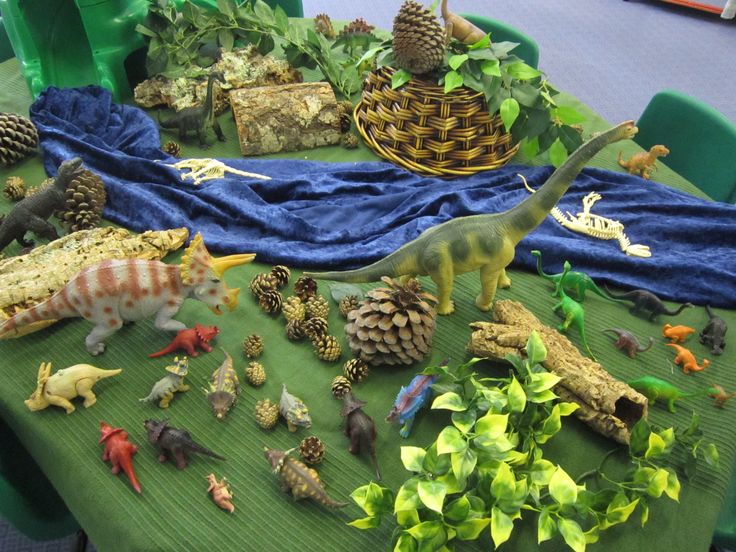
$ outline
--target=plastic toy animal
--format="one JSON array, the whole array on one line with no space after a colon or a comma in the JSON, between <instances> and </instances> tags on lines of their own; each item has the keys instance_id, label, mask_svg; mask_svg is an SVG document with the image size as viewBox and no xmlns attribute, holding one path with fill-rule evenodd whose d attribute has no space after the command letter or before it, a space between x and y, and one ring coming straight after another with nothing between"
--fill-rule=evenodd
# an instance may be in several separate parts
<instances>
[{"instance_id":1,"label":"plastic toy animal","mask_svg":"<svg viewBox=\"0 0 736 552\"><path fill-rule=\"evenodd\" d=\"M709 306L707 304L705 308L709 317L709 321L704 329L700 333L700 343L710 345L711 349L711 354L716 355L721 355L726 344L724 338L727 331L727 323L720 317L713 314Z\"/></svg>"},{"instance_id":2,"label":"plastic toy animal","mask_svg":"<svg viewBox=\"0 0 736 552\"><path fill-rule=\"evenodd\" d=\"M148 358L156 358L176 351L182 349L190 356L194 357L198 356L197 347L206 352L210 352L214 349L208 343L218 335L220 329L216 326L203 326L196 323L194 328L189 328L179 331L175 337L169 345L163 349L155 353L150 354Z\"/></svg>"},{"instance_id":3,"label":"plastic toy animal","mask_svg":"<svg viewBox=\"0 0 736 552\"><path fill-rule=\"evenodd\" d=\"M210 378L209 385L209 390L205 391L213 412L218 420L222 420L236 402L241 389L238 377L233 365L233 359L224 349L225 358L222 364L215 370Z\"/></svg>"},{"instance_id":4,"label":"plastic toy animal","mask_svg":"<svg viewBox=\"0 0 736 552\"><path fill-rule=\"evenodd\" d=\"M164 462L168 459L175 463L177 468L181 470L187 467L189 453L195 453L202 454L225 461L225 458L194 442L187 430L169 426L167 420L160 421L149 419L144 421L144 426L147 432L149 442L157 449L159 462Z\"/></svg>"},{"instance_id":5,"label":"plastic toy animal","mask_svg":"<svg viewBox=\"0 0 736 552\"><path fill-rule=\"evenodd\" d=\"M410 434L416 414L429 400L431 396L431 385L436 381L436 376L419 374L414 377L407 387L402 386L396 398L393 406L386 419L387 422L398 422L403 425L399 432L400 436L404 438L408 438Z\"/></svg>"},{"instance_id":6,"label":"plastic toy animal","mask_svg":"<svg viewBox=\"0 0 736 552\"><path fill-rule=\"evenodd\" d=\"M629 309L632 314L637 314L641 311L649 311L648 319L653 321L657 316L664 314L670 316L675 316L687 308L695 306L689 302L683 304L677 309L673 311L668 309L660 299L654 294L646 290L637 289L618 295L614 294L606 287L606 291L615 299L625 300L633 302L633 306Z\"/></svg>"},{"instance_id":7,"label":"plastic toy animal","mask_svg":"<svg viewBox=\"0 0 736 552\"><path fill-rule=\"evenodd\" d=\"M214 71L208 77L206 97L202 105L185 108L173 115L170 119L163 121L159 120L160 127L166 129L178 129L180 139L184 140L189 131L194 131L198 134L200 148L205 148L209 147L206 141L207 130L212 127L219 141L226 141L225 137L215 115L214 97L213 90L215 79L221 83L226 84L223 73Z\"/></svg>"},{"instance_id":8,"label":"plastic toy animal","mask_svg":"<svg viewBox=\"0 0 736 552\"><path fill-rule=\"evenodd\" d=\"M232 502L233 495L230 487L225 478L221 479L218 483L216 476L211 472L207 477L209 485L207 492L211 493L213 500L218 507L232 514L234 512L235 508Z\"/></svg>"},{"instance_id":9,"label":"plastic toy animal","mask_svg":"<svg viewBox=\"0 0 736 552\"><path fill-rule=\"evenodd\" d=\"M177 331L187 328L183 323L171 318L176 315L185 299L191 297L205 303L216 314L221 314L220 305L226 305L232 311L236 306L239 289L229 289L222 279L223 273L230 268L250 262L255 258L255 254L241 254L218 258L211 257L198 233L193 239L183 255L179 267L152 260L107 260L83 269L50 298L0 323L0 336L11 332L17 327L41 320L67 318L80 316L92 322L95 326L85 340L87 351L93 355L101 354L105 348L104 340L122 327L123 322L140 320L155 315L154 325L160 330Z\"/></svg>"},{"instance_id":10,"label":"plastic toy animal","mask_svg":"<svg viewBox=\"0 0 736 552\"><path fill-rule=\"evenodd\" d=\"M617 348L623 351L631 358L635 358L638 352L639 353L647 351L653 347L654 339L650 336L648 346L643 347L638 340L635 335L625 330L618 328L608 328L601 331L615 334L617 338L613 345Z\"/></svg>"},{"instance_id":11,"label":"plastic toy animal","mask_svg":"<svg viewBox=\"0 0 736 552\"><path fill-rule=\"evenodd\" d=\"M264 455L270 464L274 474L279 476L282 489L286 492L290 491L295 500L310 498L326 506L333 508L345 507L348 503L336 501L328 496L316 470L308 467L300 461L288 456L291 451L280 451L264 447Z\"/></svg>"},{"instance_id":12,"label":"plastic toy animal","mask_svg":"<svg viewBox=\"0 0 736 552\"><path fill-rule=\"evenodd\" d=\"M455 218L426 230L417 238L380 260L366 267L342 272L308 273L304 274L316 278L356 283L376 281L383 277L429 275L437 286L438 314L451 314L454 310L451 295L454 276L480 269L481 292L475 303L483 312L490 309L498 286L507 287L511 284L505 270L514 257L516 245L528 234L541 224L585 164L599 151L608 144L633 137L637 130L632 121L628 121L599 134L582 145L552 174L540 190L506 212Z\"/></svg>"},{"instance_id":13,"label":"plastic toy animal","mask_svg":"<svg viewBox=\"0 0 736 552\"><path fill-rule=\"evenodd\" d=\"M724 407L726 402L735 396L736 396L736 392L726 392L722 386L714 384L708 389L708 396L715 400L715 406L722 408Z\"/></svg>"},{"instance_id":14,"label":"plastic toy animal","mask_svg":"<svg viewBox=\"0 0 736 552\"><path fill-rule=\"evenodd\" d=\"M75 407L70 401L78 396L84 397L84 406L89 409L97 400L92 388L99 380L117 375L122 372L122 369L110 370L104 370L88 364L78 364L58 371L51 376L52 362L40 364L37 379L37 388L28 399L24 402L28 409L32 411L42 410L52 405L64 408L67 414L73 413Z\"/></svg>"},{"instance_id":15,"label":"plastic toy animal","mask_svg":"<svg viewBox=\"0 0 736 552\"><path fill-rule=\"evenodd\" d=\"M651 405L655 404L658 399L662 399L666 401L668 410L673 413L675 412L675 401L685 398L695 396L699 393L693 393L687 394L683 393L675 386L659 378L652 376L645 376L627 382L630 386L640 393L647 397Z\"/></svg>"},{"instance_id":16,"label":"plastic toy animal","mask_svg":"<svg viewBox=\"0 0 736 552\"><path fill-rule=\"evenodd\" d=\"M668 338L674 343L684 342L688 336L696 331L695 329L684 325L673 326L667 323L663 326L662 333L663 337Z\"/></svg>"},{"instance_id":17,"label":"plastic toy animal","mask_svg":"<svg viewBox=\"0 0 736 552\"><path fill-rule=\"evenodd\" d=\"M558 284L557 291L560 301L552 307L557 314L561 313L564 319L561 325L557 329L561 332L565 333L570 326L574 327L578 332L584 347L591 358L595 361L595 357L587 344L585 333L585 326L584 322L585 314L582 306L571 298L567 296L561 286ZM569 262L565 260L562 280L563 282L571 266Z\"/></svg>"},{"instance_id":18,"label":"plastic toy animal","mask_svg":"<svg viewBox=\"0 0 736 552\"><path fill-rule=\"evenodd\" d=\"M465 44L473 44L483 38L488 34L466 19L449 11L447 4L447 0L442 0L441 7L442 16L445 23L446 33L447 37L452 37Z\"/></svg>"},{"instance_id":19,"label":"plastic toy animal","mask_svg":"<svg viewBox=\"0 0 736 552\"><path fill-rule=\"evenodd\" d=\"M186 392L191 388L184 383L184 378L188 373L188 359L185 355L181 360L177 357L174 358L174 364L170 365L165 368L168 374L155 383L151 391L148 396L139 400L142 402L152 402L159 401L158 406L167 409L176 392Z\"/></svg>"},{"instance_id":20,"label":"plastic toy animal","mask_svg":"<svg viewBox=\"0 0 736 552\"><path fill-rule=\"evenodd\" d=\"M657 158L666 156L671 152L663 145L653 145L648 152L642 152L634 154L628 161L623 160L621 151L618 155L618 164L625 169L631 174L639 175L645 179L650 179L651 175L656 169L656 162Z\"/></svg>"},{"instance_id":21,"label":"plastic toy animal","mask_svg":"<svg viewBox=\"0 0 736 552\"><path fill-rule=\"evenodd\" d=\"M696 358L691 351L683 347L673 343L667 343L666 346L676 349L677 354L674 360L674 364L681 365L684 373L687 374L690 372L696 372L704 370L709 364L709 359L703 359L702 366L698 365Z\"/></svg>"},{"instance_id":22,"label":"plastic toy animal","mask_svg":"<svg viewBox=\"0 0 736 552\"><path fill-rule=\"evenodd\" d=\"M282 384L282 391L279 403L279 410L281 415L285 418L289 431L294 432L300 427L309 428L313 424L307 407L301 399L289 393L285 384Z\"/></svg>"},{"instance_id":23,"label":"plastic toy animal","mask_svg":"<svg viewBox=\"0 0 736 552\"><path fill-rule=\"evenodd\" d=\"M351 392L347 392L343 397L343 406L340 415L346 418L345 431L345 435L350 438L349 452L356 455L362 452L368 455L375 470L376 480L381 480L381 476L376 456L375 447L375 442L377 434L374 420L361 409L367 403L356 398Z\"/></svg>"},{"instance_id":24,"label":"plastic toy animal","mask_svg":"<svg viewBox=\"0 0 736 552\"><path fill-rule=\"evenodd\" d=\"M128 441L128 433L122 428L114 428L110 425L104 422L100 422L100 430L101 436L99 440L100 444L104 443L105 446L102 458L105 462L110 461L112 465L112 472L115 476L122 471L128 478L132 486L137 493L141 493L141 488L136 476L133 465L132 458L138 451L138 447Z\"/></svg>"},{"instance_id":25,"label":"plastic toy animal","mask_svg":"<svg viewBox=\"0 0 736 552\"><path fill-rule=\"evenodd\" d=\"M573 292L575 295L574 299L580 302L584 302L586 290L589 290L603 298L613 302L617 301L600 290L591 277L584 272L574 271L570 271L562 278L564 273L552 274L545 273L542 268L542 255L540 251L536 250L532 250L531 255L537 258L537 271L540 276L554 283L557 288L562 281L564 289L568 293Z\"/></svg>"}]
</instances>

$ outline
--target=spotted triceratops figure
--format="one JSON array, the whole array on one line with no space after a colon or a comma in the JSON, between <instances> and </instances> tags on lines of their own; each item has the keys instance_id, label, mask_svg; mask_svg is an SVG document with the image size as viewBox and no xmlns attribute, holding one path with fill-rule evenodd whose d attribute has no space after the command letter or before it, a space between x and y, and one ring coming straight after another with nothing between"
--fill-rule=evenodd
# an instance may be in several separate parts
<instances>
[{"instance_id":1,"label":"spotted triceratops figure","mask_svg":"<svg viewBox=\"0 0 736 552\"><path fill-rule=\"evenodd\" d=\"M179 331L187 327L183 323L172 319L178 312L184 300L189 297L202 301L216 314L221 314L220 306L227 306L232 311L236 306L239 289L229 289L221 277L228 268L251 262L256 254L241 254L215 258L210 255L199 232L192 240L182 257L181 265L168 265L159 261L131 259L103 261L83 269L62 288L45 301L4 321L0 326L0 338L18 327L41 320L82 317L92 322L94 327L85 340L87 350L93 355L101 354L105 348L104 340L122 327L123 323L155 316L154 326L165 331Z\"/></svg>"},{"instance_id":2,"label":"spotted triceratops figure","mask_svg":"<svg viewBox=\"0 0 736 552\"><path fill-rule=\"evenodd\" d=\"M207 398L217 419L223 419L237 400L237 398L241 391L241 388L237 374L233 366L233 359L227 352L223 350L225 357L224 361L213 373L209 382L209 390L206 390Z\"/></svg>"}]
</instances>

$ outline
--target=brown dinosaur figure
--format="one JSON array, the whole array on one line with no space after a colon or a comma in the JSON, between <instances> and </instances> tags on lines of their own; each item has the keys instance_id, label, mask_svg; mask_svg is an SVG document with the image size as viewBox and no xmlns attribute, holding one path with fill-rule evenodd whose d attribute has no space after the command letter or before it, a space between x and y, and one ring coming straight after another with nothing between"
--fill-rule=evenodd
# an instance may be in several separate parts
<instances>
[{"instance_id":1,"label":"brown dinosaur figure","mask_svg":"<svg viewBox=\"0 0 736 552\"><path fill-rule=\"evenodd\" d=\"M695 329L684 325L673 326L667 323L663 326L662 333L663 336L670 339L672 343L677 343L684 342L688 336L696 331Z\"/></svg>"},{"instance_id":2,"label":"brown dinosaur figure","mask_svg":"<svg viewBox=\"0 0 736 552\"><path fill-rule=\"evenodd\" d=\"M712 384L708 391L708 396L715 400L714 405L720 408L724 408L726 402L736 395L736 392L726 392L722 386L716 384Z\"/></svg>"},{"instance_id":3,"label":"brown dinosaur figure","mask_svg":"<svg viewBox=\"0 0 736 552\"><path fill-rule=\"evenodd\" d=\"M646 179L650 179L651 175L656 169L656 161L658 157L664 157L670 153L668 149L663 145L653 145L648 152L642 152L634 154L628 161L622 159L622 155L619 151L618 158L618 164L626 169L631 174L637 174Z\"/></svg>"},{"instance_id":4,"label":"brown dinosaur figure","mask_svg":"<svg viewBox=\"0 0 736 552\"><path fill-rule=\"evenodd\" d=\"M684 373L687 374L690 372L698 372L704 370L709 364L709 359L703 359L702 366L698 365L696 358L688 349L673 343L667 343L666 346L673 348L678 352L674 360L674 364L681 365Z\"/></svg>"},{"instance_id":5,"label":"brown dinosaur figure","mask_svg":"<svg viewBox=\"0 0 736 552\"><path fill-rule=\"evenodd\" d=\"M156 358L176 351L182 349L186 351L187 355L194 357L198 356L197 347L206 352L210 352L214 349L208 344L212 339L218 335L220 329L216 326L203 326L197 323L194 328L189 328L180 330L170 344L160 351L150 354L148 358Z\"/></svg>"},{"instance_id":6,"label":"brown dinosaur figure","mask_svg":"<svg viewBox=\"0 0 736 552\"><path fill-rule=\"evenodd\" d=\"M218 483L216 476L211 472L206 478L208 479L209 485L207 492L211 493L213 500L218 507L231 513L234 513L235 508L232 502L233 495L229 485L224 477Z\"/></svg>"},{"instance_id":7,"label":"brown dinosaur figure","mask_svg":"<svg viewBox=\"0 0 736 552\"><path fill-rule=\"evenodd\" d=\"M638 353L648 351L652 346L655 340L649 336L649 341L647 346L642 346L634 334L623 329L619 328L607 328L601 331L614 334L617 338L613 345L620 350L621 350L631 358L635 358Z\"/></svg>"}]
</instances>

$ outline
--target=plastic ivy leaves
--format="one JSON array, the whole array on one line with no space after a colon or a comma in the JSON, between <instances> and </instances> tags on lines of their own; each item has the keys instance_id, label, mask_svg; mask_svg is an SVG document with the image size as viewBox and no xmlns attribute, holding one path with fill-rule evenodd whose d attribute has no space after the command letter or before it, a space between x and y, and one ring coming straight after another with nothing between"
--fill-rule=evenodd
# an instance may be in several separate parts
<instances>
[{"instance_id":1,"label":"plastic ivy leaves","mask_svg":"<svg viewBox=\"0 0 736 552\"><path fill-rule=\"evenodd\" d=\"M674 469L660 465L676 447L684 447L690 460L684 470L692 469L699 453L710 464L717 462L717 452L712 444L704 444L696 416L684 432L655 428L643 420L634 428L629 450L619 447L606 454L598 468L582 474L575 479L560 466L544 458L542 446L562 428L562 418L573 413L578 405L558 401L553 389L560 379L539 365L547 356L541 338L533 331L526 348L527 358L507 357L514 370L503 378L478 378L471 368L479 359L472 360L453 371L445 366L428 368L424 373L439 376L432 389L437 393L431 408L448 411L451 424L442 429L433 443L426 448L401 446L401 462L411 475L396 492L373 483L358 488L350 495L367 516L349 523L360 529L376 528L385 514L394 515L398 526L394 532L393 551L443 550L453 541L475 540L488 531L496 548L511 537L515 520L527 515L537 515L537 542L560 538L572 549L579 552L598 540L600 531L625 522L637 511L642 525L647 521L649 513L648 501L665 495L678 501L680 483ZM603 464L616 453L627 454L631 468L622 481L616 481L603 472Z\"/></svg>"}]
</instances>

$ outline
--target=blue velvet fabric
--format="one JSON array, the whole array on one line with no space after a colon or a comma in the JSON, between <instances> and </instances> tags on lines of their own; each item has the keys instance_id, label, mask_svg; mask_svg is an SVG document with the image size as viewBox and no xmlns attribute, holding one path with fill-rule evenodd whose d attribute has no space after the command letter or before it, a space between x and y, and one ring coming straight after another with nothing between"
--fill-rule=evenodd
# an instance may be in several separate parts
<instances>
[{"instance_id":1,"label":"blue velvet fabric","mask_svg":"<svg viewBox=\"0 0 736 552\"><path fill-rule=\"evenodd\" d=\"M156 161L176 162L161 151L157 125L142 109L113 103L108 91L94 86L76 89L47 89L31 107L31 116L39 131L47 171L53 175L61 160L80 155L87 167L102 177L109 191L105 218L137 231L185 226L192 231L201 231L209 248L217 253L256 252L260 261L299 267L334 269L360 266L379 259L434 225L454 217L507 210L528 197L516 173L522 172L535 189L553 172L551 167L512 166L449 181L418 176L386 163L323 163L294 160L225 159L229 166L270 176L270 182L234 176L196 185L181 181L179 172ZM558 204L562 211L580 212L583 196L597 190L603 197L592 212L622 221L632 242L650 245L653 255L649 259L625 256L614 241L600 241L563 229L550 217L519 244L513 266L533 270L532 249L541 249L547 272L560 272L563 259L599 280L649 290L666 299L736 308L736 206L702 200L641 178L592 168L584 170Z\"/></svg>"}]
</instances>

